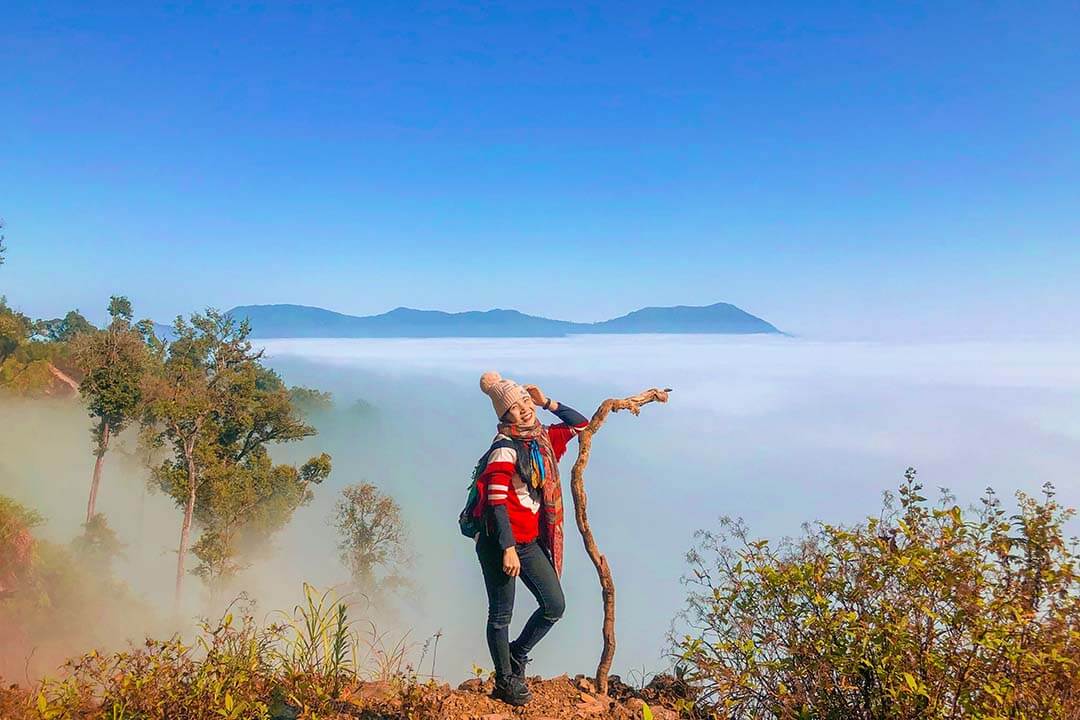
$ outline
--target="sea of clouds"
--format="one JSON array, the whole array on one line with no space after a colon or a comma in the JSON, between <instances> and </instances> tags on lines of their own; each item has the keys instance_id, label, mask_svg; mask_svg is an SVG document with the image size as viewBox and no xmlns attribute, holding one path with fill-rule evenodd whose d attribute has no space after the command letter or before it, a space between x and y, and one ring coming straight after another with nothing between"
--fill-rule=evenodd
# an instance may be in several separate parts
<instances>
[{"instance_id":1,"label":"sea of clouds","mask_svg":"<svg viewBox=\"0 0 1080 720\"><path fill-rule=\"evenodd\" d=\"M396 603L396 614L378 620L389 642L408 630L417 647L440 630L436 674L458 681L467 675L473 662L490 668L483 632L487 602L473 548L455 526L470 471L495 433L495 415L477 380L489 368L518 381L539 384L548 395L589 415L606 398L627 396L652 387L673 387L670 403L647 405L639 416L613 414L596 437L586 478L592 527L616 579L619 644L614 671L661 670L668 626L683 604L685 559L696 529L714 527L720 515L743 517L755 534L773 538L797 534L805 521L854 522L879 512L882 492L895 487L908 466L915 466L931 497L947 486L964 506L975 502L988 485L1008 501L1017 489L1037 494L1044 482L1053 482L1066 505L1080 505L1080 343L845 343L778 337L639 335L525 339L460 339L266 340L257 343L287 382L332 391L336 409L314 419L319 436L275 449L278 459L299 462L324 449L334 458L334 472L240 583L267 613L296 604L304 580L326 587L345 580L331 518L335 496L345 484L370 481L401 503L416 557L408 572L416 588ZM72 403L0 403L0 491L43 512L42 536L65 543L79 530L92 463L88 416ZM108 457L99 505L127 545L117 571L152 605L169 608L180 512L170 500L149 490L133 436L120 438ZM599 652L601 608L598 582L568 512L565 586L567 614L535 653L534 673L593 672ZM197 577L188 578L185 610L213 615ZM536 606L521 586L515 629ZM574 448L561 464L567 489ZM133 625L131 640L156 629Z\"/></svg>"},{"instance_id":2,"label":"sea of clouds","mask_svg":"<svg viewBox=\"0 0 1080 720\"><path fill-rule=\"evenodd\" d=\"M590 415L601 401L655 387L674 388L668 405L648 405L639 416L613 414L596 438L587 477L592 525L617 582L619 647L616 671L663 667L664 636L686 593L680 581L695 529L713 527L719 515L742 516L757 535L775 537L800 533L800 524L817 519L850 523L879 511L882 492L895 487L907 466L916 467L932 498L943 485L969 505L990 485L1007 498L1017 489L1036 494L1044 482L1053 482L1065 503L1080 506L1080 343L974 343L909 344L820 342L782 337L638 335L524 339L263 340L269 361L291 382L330 389L341 404L360 397L377 408L380 420L375 428L331 427L312 443L326 445L338 464L330 483L281 540L297 566L334 577L334 559L308 549L332 546L332 531L320 522L329 512L333 487L365 478L392 494L403 506L418 557L413 571L421 593L407 612L417 639L442 629L439 672L454 676L465 672L472 661L489 665L482 633L485 599L475 556L454 525L469 471L494 434L495 416L477 381L490 368L521 382L537 383L554 398ZM573 526L568 527L566 571L567 614L535 656L537 673L590 672L599 649L600 603L596 577ZM534 606L522 587L514 625L518 627ZM574 451L561 464L567 484Z\"/></svg>"}]
</instances>

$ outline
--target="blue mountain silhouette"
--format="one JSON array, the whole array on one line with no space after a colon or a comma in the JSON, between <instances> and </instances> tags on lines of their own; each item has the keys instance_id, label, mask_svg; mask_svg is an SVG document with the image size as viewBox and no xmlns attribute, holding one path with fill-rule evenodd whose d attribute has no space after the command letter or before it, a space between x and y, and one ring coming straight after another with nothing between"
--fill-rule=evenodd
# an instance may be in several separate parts
<instances>
[{"instance_id":1,"label":"blue mountain silhouette","mask_svg":"<svg viewBox=\"0 0 1080 720\"><path fill-rule=\"evenodd\" d=\"M578 323L529 315L510 309L498 309L452 313L399 307L383 314L368 316L352 316L316 307L286 304L237 306L228 313L237 320L248 319L252 328L252 338L269 338L486 337L555 337L578 334L704 333L723 334L782 334L775 326L727 302L706 306L647 307L609 320L593 323Z\"/></svg>"}]
</instances>

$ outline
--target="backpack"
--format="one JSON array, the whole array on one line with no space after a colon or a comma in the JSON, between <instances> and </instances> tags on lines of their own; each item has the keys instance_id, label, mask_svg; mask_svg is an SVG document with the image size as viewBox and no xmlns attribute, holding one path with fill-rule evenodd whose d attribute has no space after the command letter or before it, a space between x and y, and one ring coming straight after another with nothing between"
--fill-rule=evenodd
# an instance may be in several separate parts
<instances>
[{"instance_id":1,"label":"backpack","mask_svg":"<svg viewBox=\"0 0 1080 720\"><path fill-rule=\"evenodd\" d=\"M477 482L486 467L490 455L496 448L513 446L513 442L509 440L500 440L493 443L477 462L471 475L471 480L467 488L467 496L465 505L459 515L458 521L461 534L470 539L474 539L480 534L486 532L486 524L478 507L480 498L477 486Z\"/></svg>"}]
</instances>

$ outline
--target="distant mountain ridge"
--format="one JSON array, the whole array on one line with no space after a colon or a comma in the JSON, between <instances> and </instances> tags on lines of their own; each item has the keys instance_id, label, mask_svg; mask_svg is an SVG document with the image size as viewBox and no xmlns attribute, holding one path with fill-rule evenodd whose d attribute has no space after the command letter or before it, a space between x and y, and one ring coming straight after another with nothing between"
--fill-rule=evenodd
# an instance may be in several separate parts
<instances>
[{"instance_id":1,"label":"distant mountain ridge","mask_svg":"<svg viewBox=\"0 0 1080 720\"><path fill-rule=\"evenodd\" d=\"M238 320L249 319L253 338L361 338L508 337L558 337L575 334L707 333L712 334L784 334L771 324L727 302L706 306L646 307L616 318L594 323L579 323L533 316L509 309L498 309L452 313L399 307L380 315L352 316L316 307L288 304L237 306L227 313Z\"/></svg>"}]
</instances>

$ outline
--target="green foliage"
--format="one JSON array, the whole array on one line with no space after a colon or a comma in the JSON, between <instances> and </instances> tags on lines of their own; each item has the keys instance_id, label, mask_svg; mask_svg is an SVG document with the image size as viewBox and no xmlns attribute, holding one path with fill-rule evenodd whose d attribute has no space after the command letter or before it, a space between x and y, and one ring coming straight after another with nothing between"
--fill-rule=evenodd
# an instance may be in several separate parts
<instances>
[{"instance_id":1,"label":"green foliage","mask_svg":"<svg viewBox=\"0 0 1080 720\"><path fill-rule=\"evenodd\" d=\"M333 406L333 401L331 393L309 388L297 386L289 389L291 403L297 411L306 417L330 410Z\"/></svg>"},{"instance_id":2,"label":"green foliage","mask_svg":"<svg viewBox=\"0 0 1080 720\"><path fill-rule=\"evenodd\" d=\"M33 323L28 317L9 307L5 297L0 296L0 363L6 361L20 346L29 341L33 331Z\"/></svg>"},{"instance_id":3,"label":"green foliage","mask_svg":"<svg viewBox=\"0 0 1080 720\"><path fill-rule=\"evenodd\" d=\"M266 549L271 536L286 525L296 510L312 500L311 486L321 483L331 472L331 457L324 453L310 459L300 467L272 463L266 443L292 441L314 434L313 429L299 421L282 386L265 380L277 376L264 375L264 383L256 382L242 407L241 398L234 395L230 414L214 417L216 433L200 455L204 481L195 503L195 517L203 528L202 535L192 550L200 562L194 572L217 589L226 584L245 566L240 558Z\"/></svg>"},{"instance_id":4,"label":"green foliage","mask_svg":"<svg viewBox=\"0 0 1080 720\"><path fill-rule=\"evenodd\" d=\"M81 564L89 570L96 573L110 573L113 561L121 555L124 545L119 540L115 532L109 525L104 515L100 513L95 513L88 522L83 524L83 533L72 542L72 552Z\"/></svg>"},{"instance_id":5,"label":"green foliage","mask_svg":"<svg viewBox=\"0 0 1080 720\"><path fill-rule=\"evenodd\" d=\"M6 298L0 294L0 390L18 395L37 396L72 393L73 380L62 376L62 372L71 373L66 342L80 333L94 328L78 311L71 311L62 319L36 322L8 306ZM4 263L5 245L3 231L4 223L0 219L0 266Z\"/></svg>"},{"instance_id":6,"label":"green foliage","mask_svg":"<svg viewBox=\"0 0 1080 720\"><path fill-rule=\"evenodd\" d=\"M31 342L34 332L34 324L28 317L8 306L5 298L0 295L0 388L19 395L46 395L54 387L55 379L51 370L54 357L62 350L56 343Z\"/></svg>"},{"instance_id":7,"label":"green foliage","mask_svg":"<svg viewBox=\"0 0 1080 720\"><path fill-rule=\"evenodd\" d=\"M222 434L217 418L226 417L239 398L234 396L234 388L250 387L253 368L261 354L254 352L247 338L249 330L247 323L238 325L228 316L210 309L205 315L193 315L190 323L178 316L174 324L175 341L161 347L161 357L148 378L144 423L155 430L148 444L169 447L173 454L154 470L155 483L184 509L178 552L177 587L178 600L186 560L188 539L196 502L216 458L214 450L207 446Z\"/></svg>"},{"instance_id":8,"label":"green foliage","mask_svg":"<svg viewBox=\"0 0 1080 720\"><path fill-rule=\"evenodd\" d=\"M98 420L93 431L97 452L103 452L104 426L108 426L112 434L117 434L136 418L141 407L146 376L150 366L151 354L141 334L131 326L128 319L118 317L104 330L81 333L71 341L71 351L75 363L83 375L79 389L92 417ZM110 304L110 310L121 299L114 296ZM130 302L126 307L130 316Z\"/></svg>"},{"instance_id":9,"label":"green foliage","mask_svg":"<svg viewBox=\"0 0 1080 720\"><path fill-rule=\"evenodd\" d=\"M211 309L206 315L193 315L190 323L178 316L174 325L176 339L167 346L161 362L149 384L148 421L160 428L162 436L176 447L180 464L185 465L189 453L184 448L185 443L196 444L213 413L223 414L228 410L232 387L248 385L252 366L260 356L246 339L250 329L245 325L237 326L231 318Z\"/></svg>"},{"instance_id":10,"label":"green foliage","mask_svg":"<svg viewBox=\"0 0 1080 720\"><path fill-rule=\"evenodd\" d=\"M119 321L129 324L133 321L134 314L133 307L129 299L124 296L111 296L107 310L113 322Z\"/></svg>"},{"instance_id":11,"label":"green foliage","mask_svg":"<svg viewBox=\"0 0 1080 720\"><path fill-rule=\"evenodd\" d=\"M125 298L113 296L110 301L109 310L114 319L106 329L86 331L75 336L68 344L74 363L82 376L79 392L95 422L91 430L96 459L91 484L88 506L88 518L93 519L104 457L108 449L111 437L123 431L142 411L144 391L152 360L158 357L146 343L142 334L130 324L132 310L130 302Z\"/></svg>"},{"instance_id":12,"label":"green foliage","mask_svg":"<svg viewBox=\"0 0 1080 720\"><path fill-rule=\"evenodd\" d=\"M11 357L0 366L0 388L15 395L30 396L44 396L50 394L55 385L55 379L50 368L51 363L47 360L31 360L23 363L19 357Z\"/></svg>"},{"instance_id":13,"label":"green foliage","mask_svg":"<svg viewBox=\"0 0 1080 720\"><path fill-rule=\"evenodd\" d=\"M802 538L773 547L767 540L751 540L743 524L724 519L720 533L701 532L699 546L689 554L691 591L685 618L692 630L676 643L678 655L690 667L689 678L705 691L698 709L727 718L818 718L896 720L915 718L1072 718L1080 716L1080 583L1076 546L1064 540L1063 525L1073 512L1058 506L1048 485L1041 501L1018 492L1018 512L1009 517L992 491L988 491L979 510L965 514L946 492L936 507L929 506L911 469L899 489L899 506L887 495L883 515L850 528L825 524L810 527Z\"/></svg>"},{"instance_id":14,"label":"green foliage","mask_svg":"<svg viewBox=\"0 0 1080 720\"><path fill-rule=\"evenodd\" d=\"M360 483L344 487L335 505L334 522L339 534L339 549L341 560L349 570L354 585L376 603L382 599L383 591L396 589L406 583L399 571L408 560L408 539L400 508L393 498L383 494L371 483Z\"/></svg>"},{"instance_id":15,"label":"green foliage","mask_svg":"<svg viewBox=\"0 0 1080 720\"><path fill-rule=\"evenodd\" d=\"M211 310L205 315L193 315L189 324L179 317L174 327L176 339L165 348L164 359L150 386L147 421L157 429L156 441L171 447L174 453L155 470L157 485L185 509L185 528L193 518L201 526L201 536L192 549L200 562L194 571L217 593L245 567L242 556L266 547L269 538L289 521L296 509L312 499L311 487L329 476L331 465L328 454L318 455L299 467L271 462L268 444L300 440L315 434L315 429L304 422L294 407L289 391L273 371L263 366L247 339L250 329L246 322L238 324L229 316ZM181 548L181 564L187 548Z\"/></svg>"},{"instance_id":16,"label":"green foliage","mask_svg":"<svg viewBox=\"0 0 1080 720\"><path fill-rule=\"evenodd\" d=\"M330 457L325 454L311 460L299 469L287 464L273 464L265 450L247 455L240 463L234 462L231 456L214 456L203 466L204 482L196 501L195 514L203 529L199 540L191 549L200 562L193 572L209 583L216 592L223 589L246 565L241 558L266 551L271 536L286 525L297 508L310 502L313 494L309 486L322 481L330 473Z\"/></svg>"},{"instance_id":17,"label":"green foliage","mask_svg":"<svg viewBox=\"0 0 1080 720\"><path fill-rule=\"evenodd\" d=\"M56 375L58 370L68 374L78 373L71 360L68 343L36 335L42 322L35 323L26 316L7 305L6 299L0 296L0 388L10 393L29 396L43 396L57 394L71 394L72 389Z\"/></svg>"},{"instance_id":18,"label":"green foliage","mask_svg":"<svg viewBox=\"0 0 1080 720\"><path fill-rule=\"evenodd\" d=\"M332 470L331 457L328 453L323 453L310 459L302 465L299 471L299 479L306 484L319 484L328 477Z\"/></svg>"},{"instance_id":19,"label":"green foliage","mask_svg":"<svg viewBox=\"0 0 1080 720\"><path fill-rule=\"evenodd\" d=\"M94 332L98 329L91 323L77 310L71 310L63 318L45 319L39 320L34 323L34 335L46 341L61 343L69 342L81 334Z\"/></svg>"},{"instance_id":20,"label":"green foliage","mask_svg":"<svg viewBox=\"0 0 1080 720\"><path fill-rule=\"evenodd\" d=\"M278 640L276 656L285 674L293 684L289 697L296 705L308 705L314 700L314 705L321 706L338 695L344 683L355 678L358 667L357 650L360 641L357 633L350 627L346 602L329 590L321 594L313 587L304 582L304 602L295 606L291 616L285 616L284 622L271 627Z\"/></svg>"}]
</instances>

